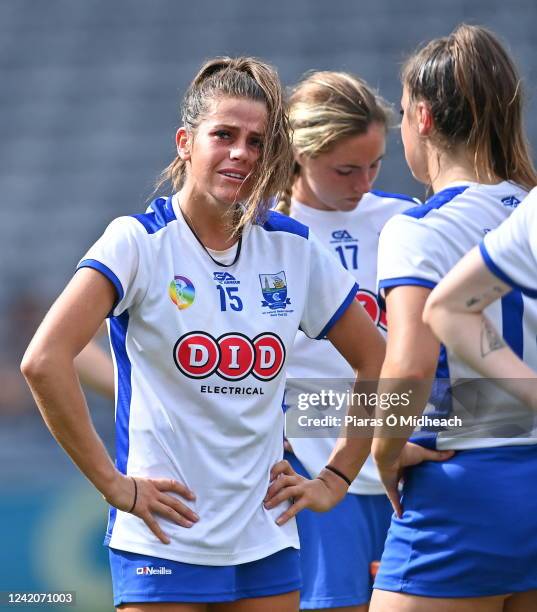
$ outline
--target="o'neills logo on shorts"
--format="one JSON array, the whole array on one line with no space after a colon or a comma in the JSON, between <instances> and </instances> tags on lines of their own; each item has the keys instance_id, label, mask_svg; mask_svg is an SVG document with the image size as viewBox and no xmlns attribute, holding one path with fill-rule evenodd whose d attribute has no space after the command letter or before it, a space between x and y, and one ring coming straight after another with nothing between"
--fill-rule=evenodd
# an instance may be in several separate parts
<instances>
[{"instance_id":1,"label":"o'neills logo on shorts","mask_svg":"<svg viewBox=\"0 0 537 612\"><path fill-rule=\"evenodd\" d=\"M227 333L215 338L206 332L194 331L184 335L175 343L173 355L176 366L183 374L190 378L203 379L215 373L220 377L229 381L236 381L246 378L249 374L262 381L269 381L276 377L282 369L285 359L285 348L281 339L275 334L270 332L262 333L251 339L240 333Z\"/></svg>"},{"instance_id":2,"label":"o'neills logo on shorts","mask_svg":"<svg viewBox=\"0 0 537 612\"><path fill-rule=\"evenodd\" d=\"M145 566L136 568L136 575L168 575L172 574L172 570L167 568L163 566L158 568L151 566Z\"/></svg>"}]
</instances>

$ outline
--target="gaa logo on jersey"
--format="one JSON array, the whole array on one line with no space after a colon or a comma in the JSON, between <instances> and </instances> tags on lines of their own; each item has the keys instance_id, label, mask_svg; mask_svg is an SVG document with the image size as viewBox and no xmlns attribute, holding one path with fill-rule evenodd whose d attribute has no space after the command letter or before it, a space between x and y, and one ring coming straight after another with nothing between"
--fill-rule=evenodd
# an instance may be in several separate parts
<instances>
[{"instance_id":1,"label":"gaa logo on jersey","mask_svg":"<svg viewBox=\"0 0 537 612\"><path fill-rule=\"evenodd\" d=\"M517 198L515 196L511 195L502 199L501 201L504 205L505 206L511 208L515 208L519 205L521 201Z\"/></svg>"},{"instance_id":2,"label":"gaa logo on jersey","mask_svg":"<svg viewBox=\"0 0 537 612\"><path fill-rule=\"evenodd\" d=\"M174 304L176 305L179 310L183 310L191 306L195 298L195 289L191 280L184 276L176 275L169 285L168 290L169 296Z\"/></svg>"},{"instance_id":3,"label":"gaa logo on jersey","mask_svg":"<svg viewBox=\"0 0 537 612\"><path fill-rule=\"evenodd\" d=\"M236 279L233 275L227 272L216 271L218 272L213 272L213 280L223 285L236 285L240 284L240 281Z\"/></svg>"},{"instance_id":4,"label":"gaa logo on jersey","mask_svg":"<svg viewBox=\"0 0 537 612\"><path fill-rule=\"evenodd\" d=\"M348 230L342 229L344 230L336 230L332 232L331 236L332 238L331 243L348 242L357 242L358 240L352 237Z\"/></svg>"},{"instance_id":5,"label":"gaa logo on jersey","mask_svg":"<svg viewBox=\"0 0 537 612\"><path fill-rule=\"evenodd\" d=\"M203 379L215 373L224 380L237 381L243 379L251 374L259 380L268 381L276 377L282 369L285 359L285 347L282 341L276 334L268 332L260 334L251 340L246 335L239 333L226 333L216 339L210 334L200 331L194 331L183 335L175 344L173 353L174 361L178 369L187 377L197 379Z\"/></svg>"},{"instance_id":6,"label":"gaa logo on jersey","mask_svg":"<svg viewBox=\"0 0 537 612\"><path fill-rule=\"evenodd\" d=\"M359 301L375 324L383 330L387 330L387 323L386 312L381 308L375 295L371 292L361 288L357 293L355 297Z\"/></svg>"},{"instance_id":7,"label":"gaa logo on jersey","mask_svg":"<svg viewBox=\"0 0 537 612\"><path fill-rule=\"evenodd\" d=\"M291 304L290 300L287 296L287 286L285 272L283 271L275 274L259 274L261 289L264 299L261 303L263 307L268 307L272 310L281 309L285 309L286 305Z\"/></svg>"}]
</instances>

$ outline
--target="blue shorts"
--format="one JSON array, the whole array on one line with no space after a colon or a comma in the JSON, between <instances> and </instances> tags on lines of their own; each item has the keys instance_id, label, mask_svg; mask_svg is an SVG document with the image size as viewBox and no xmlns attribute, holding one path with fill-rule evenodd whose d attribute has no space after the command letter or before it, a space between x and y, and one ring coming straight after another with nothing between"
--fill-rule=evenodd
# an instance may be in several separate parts
<instances>
[{"instance_id":1,"label":"blue shorts","mask_svg":"<svg viewBox=\"0 0 537 612\"><path fill-rule=\"evenodd\" d=\"M402 518L393 517L374 588L429 597L469 597L490 596L537 589L537 446L513 446L507 447L458 451L452 459L443 463L425 462L407 471L402 500L404 513Z\"/></svg>"},{"instance_id":2,"label":"blue shorts","mask_svg":"<svg viewBox=\"0 0 537 612\"><path fill-rule=\"evenodd\" d=\"M292 548L287 548L260 560L232 566L210 566L189 564L110 548L109 553L115 606L126 603L170 602L183 603L197 602L202 603L235 601L239 599L270 596L298 590L301 585L299 555L299 550Z\"/></svg>"},{"instance_id":3,"label":"blue shorts","mask_svg":"<svg viewBox=\"0 0 537 612\"><path fill-rule=\"evenodd\" d=\"M387 497L383 495L362 495L348 494L341 503L329 512L320 514L307 510L300 512L297 517L297 522L301 547L300 554L303 583L300 604L301 609L316 609L360 605L370 601L373 580L370 576L370 562L380 561L391 516L393 511ZM311 478L295 455L286 453L285 457L296 471L306 477Z\"/></svg>"}]
</instances>

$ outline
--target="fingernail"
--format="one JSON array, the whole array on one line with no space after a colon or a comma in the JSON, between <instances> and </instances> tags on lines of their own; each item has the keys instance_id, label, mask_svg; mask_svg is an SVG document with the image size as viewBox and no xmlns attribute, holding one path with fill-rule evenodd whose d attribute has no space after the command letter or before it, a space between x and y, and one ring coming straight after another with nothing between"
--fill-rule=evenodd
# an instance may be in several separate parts
<instances>
[{"instance_id":1,"label":"fingernail","mask_svg":"<svg viewBox=\"0 0 537 612\"><path fill-rule=\"evenodd\" d=\"M194 523L191 522L187 520L186 519L185 524L186 522L185 527L189 528L193 526Z\"/></svg>"},{"instance_id":2,"label":"fingernail","mask_svg":"<svg viewBox=\"0 0 537 612\"><path fill-rule=\"evenodd\" d=\"M193 513L193 516L195 521L199 521L200 517L195 513Z\"/></svg>"},{"instance_id":3,"label":"fingernail","mask_svg":"<svg viewBox=\"0 0 537 612\"><path fill-rule=\"evenodd\" d=\"M280 518L279 518L276 520L276 524L280 526L281 526L281 525L283 522L284 521Z\"/></svg>"},{"instance_id":4,"label":"fingernail","mask_svg":"<svg viewBox=\"0 0 537 612\"><path fill-rule=\"evenodd\" d=\"M265 501L264 506L266 509L270 509L272 506L271 502L266 502Z\"/></svg>"}]
</instances>

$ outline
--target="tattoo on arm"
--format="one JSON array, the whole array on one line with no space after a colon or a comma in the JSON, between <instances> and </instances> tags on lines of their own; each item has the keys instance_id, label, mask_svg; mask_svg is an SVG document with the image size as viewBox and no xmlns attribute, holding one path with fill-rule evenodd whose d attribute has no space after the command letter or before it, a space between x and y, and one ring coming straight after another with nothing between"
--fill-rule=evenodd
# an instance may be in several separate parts
<instances>
[{"instance_id":1,"label":"tattoo on arm","mask_svg":"<svg viewBox=\"0 0 537 612\"><path fill-rule=\"evenodd\" d=\"M470 308L471 307L480 302L482 300L479 298L474 296L472 297L466 301L466 307Z\"/></svg>"},{"instance_id":2,"label":"tattoo on arm","mask_svg":"<svg viewBox=\"0 0 537 612\"><path fill-rule=\"evenodd\" d=\"M495 286L490 289L490 291L486 291L479 296L473 296L467 299L465 304L468 309L474 306L483 300L488 300L491 296L491 294L498 297L505 292L503 288L498 286Z\"/></svg>"},{"instance_id":3,"label":"tattoo on arm","mask_svg":"<svg viewBox=\"0 0 537 612\"><path fill-rule=\"evenodd\" d=\"M506 346L504 341L491 324L485 317L482 318L481 335L481 357L483 358L493 352Z\"/></svg>"}]
</instances>

